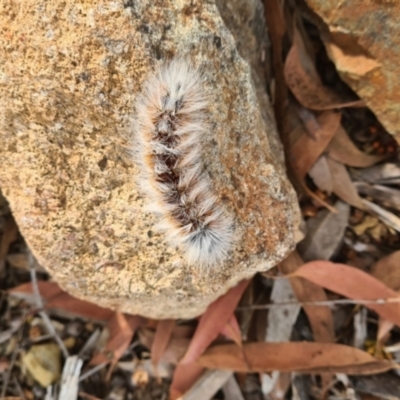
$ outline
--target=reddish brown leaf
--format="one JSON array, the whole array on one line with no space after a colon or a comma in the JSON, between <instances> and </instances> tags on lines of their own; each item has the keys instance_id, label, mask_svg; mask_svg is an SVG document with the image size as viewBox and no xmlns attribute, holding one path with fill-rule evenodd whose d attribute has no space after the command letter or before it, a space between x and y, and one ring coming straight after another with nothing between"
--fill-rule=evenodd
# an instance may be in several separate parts
<instances>
[{"instance_id":1,"label":"reddish brown leaf","mask_svg":"<svg viewBox=\"0 0 400 400\"><path fill-rule=\"evenodd\" d=\"M183 338L191 338L193 335L196 327L192 325L176 325L174 328L172 336L174 337Z\"/></svg>"},{"instance_id":2,"label":"reddish brown leaf","mask_svg":"<svg viewBox=\"0 0 400 400\"><path fill-rule=\"evenodd\" d=\"M318 306L304 306L304 310L306 313L313 331L314 340L318 342L335 342L332 312L328 307ZM301 302L325 301L327 298L325 291L319 286L304 280L296 278L289 278L294 292L297 298ZM289 274L294 272L304 264L304 263L297 251L293 251L279 266L280 271L285 274Z\"/></svg>"},{"instance_id":3,"label":"reddish brown leaf","mask_svg":"<svg viewBox=\"0 0 400 400\"><path fill-rule=\"evenodd\" d=\"M371 269L371 275L378 279L386 285L392 289L398 292L400 289L400 271L399 267L400 263L400 250L378 260ZM382 344L384 340L395 324L383 318L379 318L378 330L377 335L377 342Z\"/></svg>"},{"instance_id":4,"label":"reddish brown leaf","mask_svg":"<svg viewBox=\"0 0 400 400\"><path fill-rule=\"evenodd\" d=\"M146 324L147 320L143 317L136 315L124 314L126 320L129 325L133 331L137 331L135 330L139 327L144 327Z\"/></svg>"},{"instance_id":5,"label":"reddish brown leaf","mask_svg":"<svg viewBox=\"0 0 400 400\"><path fill-rule=\"evenodd\" d=\"M326 111L320 115L317 119L319 129L314 129L312 138L303 128L303 132L300 136L299 139L294 142L289 151L290 162L297 176L304 177L320 156L325 150L340 125L340 121L341 117L339 113L331 111Z\"/></svg>"},{"instance_id":6,"label":"reddish brown leaf","mask_svg":"<svg viewBox=\"0 0 400 400\"><path fill-rule=\"evenodd\" d=\"M152 319L148 318L146 322L146 328L154 329L155 330L157 328L158 322L160 320Z\"/></svg>"},{"instance_id":7,"label":"reddish brown leaf","mask_svg":"<svg viewBox=\"0 0 400 400\"><path fill-rule=\"evenodd\" d=\"M243 293L250 281L248 279L240 282L237 286L229 290L226 294L222 296L209 306L207 310L200 319L199 324L196 330L187 352L181 362L183 364L193 363L199 356L223 330L234 311Z\"/></svg>"},{"instance_id":8,"label":"reddish brown leaf","mask_svg":"<svg viewBox=\"0 0 400 400\"><path fill-rule=\"evenodd\" d=\"M371 275L379 280L392 289L397 291L400 290L400 251L397 251L379 260L372 266L371 271Z\"/></svg>"},{"instance_id":9,"label":"reddish brown leaf","mask_svg":"<svg viewBox=\"0 0 400 400\"><path fill-rule=\"evenodd\" d=\"M360 100L348 102L343 101L337 94L326 87L322 84L311 58L307 52L299 32L296 28L294 31L294 41L285 61L284 72L287 85L301 104L308 108L316 110L327 110L346 107L363 105L364 103Z\"/></svg>"},{"instance_id":10,"label":"reddish brown leaf","mask_svg":"<svg viewBox=\"0 0 400 400\"><path fill-rule=\"evenodd\" d=\"M41 281L37 282L40 294L45 304L45 308L51 310L57 310L57 312L67 316L74 316L99 321L107 321L112 317L114 313L112 310L100 307L92 303L82 300L76 298L63 291L55 282ZM8 291L11 294L23 298L27 301L34 303L34 293L31 283L25 283Z\"/></svg>"},{"instance_id":11,"label":"reddish brown leaf","mask_svg":"<svg viewBox=\"0 0 400 400\"><path fill-rule=\"evenodd\" d=\"M356 268L342 264L338 264L327 261L313 261L305 264L294 272L291 276L304 278L320 286L349 298L357 300L373 300L392 299L382 304L365 304L365 306L373 310L386 319L400 326L400 309L399 296L396 292L372 276Z\"/></svg>"},{"instance_id":12,"label":"reddish brown leaf","mask_svg":"<svg viewBox=\"0 0 400 400\"><path fill-rule=\"evenodd\" d=\"M335 135L329 144L327 150L329 157L343 164L354 167L358 167L362 168L369 167L385 159L387 157L384 155L369 155L363 152L357 148L350 138L347 133L341 125Z\"/></svg>"},{"instance_id":13,"label":"reddish brown leaf","mask_svg":"<svg viewBox=\"0 0 400 400\"><path fill-rule=\"evenodd\" d=\"M99 353L95 354L90 361L90 365L96 365L108 362L116 363L122 356L128 347L132 339L135 330L133 329L131 323L130 325L122 313L116 312L107 325L109 332L109 338L104 349ZM137 328L141 322L141 318L137 317Z\"/></svg>"},{"instance_id":14,"label":"reddish brown leaf","mask_svg":"<svg viewBox=\"0 0 400 400\"><path fill-rule=\"evenodd\" d=\"M220 333L229 338L233 341L239 346L243 345L242 344L242 341L240 328L235 315L231 315L226 325Z\"/></svg>"},{"instance_id":15,"label":"reddish brown leaf","mask_svg":"<svg viewBox=\"0 0 400 400\"><path fill-rule=\"evenodd\" d=\"M7 256L10 245L17 239L18 235L18 228L13 217L11 215L5 226L1 240L0 245L0 272L4 268L4 264L6 256Z\"/></svg>"},{"instance_id":16,"label":"reddish brown leaf","mask_svg":"<svg viewBox=\"0 0 400 400\"><path fill-rule=\"evenodd\" d=\"M151 349L151 356L152 362L155 367L157 366L167 347L171 337L173 330L175 326L175 320L169 319L161 320L158 322L154 339Z\"/></svg>"},{"instance_id":17,"label":"reddish brown leaf","mask_svg":"<svg viewBox=\"0 0 400 400\"><path fill-rule=\"evenodd\" d=\"M334 326L332 312L328 307L307 305L303 307L311 326L315 342L335 342ZM292 278L290 281L294 292L297 298L301 302L309 302L324 301L328 299L324 290L318 286L310 282L300 279ZM298 252L294 251L279 265L280 269L283 273L288 274L298 269L304 262ZM333 374L321 374L322 386L324 387L332 382L333 378Z\"/></svg>"},{"instance_id":18,"label":"reddish brown leaf","mask_svg":"<svg viewBox=\"0 0 400 400\"><path fill-rule=\"evenodd\" d=\"M173 335L170 339L166 349L160 360L169 363L176 365L182 358L186 352L188 347L190 343L190 339L180 336L175 336ZM155 334L153 330L147 329L140 329L138 333L140 341L145 347L151 348L153 344Z\"/></svg>"},{"instance_id":19,"label":"reddish brown leaf","mask_svg":"<svg viewBox=\"0 0 400 400\"><path fill-rule=\"evenodd\" d=\"M83 318L94 320L109 320L113 313L113 311L105 308L100 307L95 304L86 301L80 300L72 296L65 292L61 292L58 296L53 297L46 305L46 309L55 310L62 310L67 313L71 315L78 315Z\"/></svg>"},{"instance_id":20,"label":"reddish brown leaf","mask_svg":"<svg viewBox=\"0 0 400 400\"><path fill-rule=\"evenodd\" d=\"M183 365L179 363L175 370L170 388L170 400L177 400L185 393L190 389L200 376L204 369L196 363L190 363Z\"/></svg>"},{"instance_id":21,"label":"reddish brown leaf","mask_svg":"<svg viewBox=\"0 0 400 400\"><path fill-rule=\"evenodd\" d=\"M358 349L344 345L331 343L297 342L271 343L260 342L244 344L242 349L233 344L227 344L210 347L199 359L198 363L204 367L214 369L227 369L239 372L266 372L279 371L284 372L323 373L321 372L356 374L371 374L386 371L397 366L386 360L378 360L367 353Z\"/></svg>"},{"instance_id":22,"label":"reddish brown leaf","mask_svg":"<svg viewBox=\"0 0 400 400\"><path fill-rule=\"evenodd\" d=\"M389 333L394 326L394 324L382 318L379 318L378 325L378 330L376 338L377 342L378 345L383 343L385 339L386 337L386 340Z\"/></svg>"},{"instance_id":23,"label":"reddish brown leaf","mask_svg":"<svg viewBox=\"0 0 400 400\"><path fill-rule=\"evenodd\" d=\"M38 281L37 283L39 291L43 300L46 302L63 292L61 288L54 282L44 281ZM25 283L13 288L8 290L9 293L17 297L22 298L29 303L32 302L32 298L34 295L32 283Z\"/></svg>"}]
</instances>

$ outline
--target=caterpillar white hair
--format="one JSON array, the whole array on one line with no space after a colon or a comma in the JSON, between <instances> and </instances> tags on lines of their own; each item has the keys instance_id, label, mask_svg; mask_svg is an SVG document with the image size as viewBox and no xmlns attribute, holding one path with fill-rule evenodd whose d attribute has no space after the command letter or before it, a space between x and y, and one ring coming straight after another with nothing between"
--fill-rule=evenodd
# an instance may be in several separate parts
<instances>
[{"instance_id":1,"label":"caterpillar white hair","mask_svg":"<svg viewBox=\"0 0 400 400\"><path fill-rule=\"evenodd\" d=\"M142 93L137 99L136 104L137 121L136 132L139 149L138 154L142 170L141 183L152 209L161 218L158 226L165 234L167 241L174 246L179 246L189 264L208 268L222 262L227 256L232 244L232 220L213 193L211 183L202 161L201 147L202 135L209 128L205 112L205 108L207 104L199 72L183 59L174 59L160 68L145 81Z\"/></svg>"}]
</instances>

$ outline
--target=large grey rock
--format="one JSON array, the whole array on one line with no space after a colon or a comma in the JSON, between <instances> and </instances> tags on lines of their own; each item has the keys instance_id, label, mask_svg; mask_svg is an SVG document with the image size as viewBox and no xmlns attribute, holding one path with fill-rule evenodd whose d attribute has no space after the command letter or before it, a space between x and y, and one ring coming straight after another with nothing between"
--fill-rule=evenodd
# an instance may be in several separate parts
<instances>
[{"instance_id":1,"label":"large grey rock","mask_svg":"<svg viewBox=\"0 0 400 400\"><path fill-rule=\"evenodd\" d=\"M224 21L214 1L101 1L66 1L28 0L24 2L2 2L0 6L0 110L1 153L0 186L9 202L22 233L39 261L65 289L77 296L108 307L157 318L188 318L202 313L210 303L241 280L275 265L294 247L299 215L296 196L285 175L281 150L262 78L262 56L265 52L265 27L258 1L232 1L221 5ZM204 88L210 100L208 114L213 128L204 139L203 157L215 192L235 219L237 243L229 259L207 274L186 265L178 249L169 247L163 235L154 230L156 218L145 210L145 200L135 184L139 169L129 154L135 99L146 76L163 61L176 55L184 55L204 71ZM241 33L247 37L237 47L234 37L239 38ZM240 9L241 19L236 18Z\"/></svg>"}]
</instances>

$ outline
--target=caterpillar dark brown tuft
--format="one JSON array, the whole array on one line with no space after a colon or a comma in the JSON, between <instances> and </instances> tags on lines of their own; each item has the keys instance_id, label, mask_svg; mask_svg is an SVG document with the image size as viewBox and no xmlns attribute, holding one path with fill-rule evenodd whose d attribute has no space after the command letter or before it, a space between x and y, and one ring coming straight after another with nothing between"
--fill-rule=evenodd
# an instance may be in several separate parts
<instances>
[{"instance_id":1,"label":"caterpillar dark brown tuft","mask_svg":"<svg viewBox=\"0 0 400 400\"><path fill-rule=\"evenodd\" d=\"M145 81L141 95L137 97L136 106L137 121L135 129L139 148L138 154L141 167L141 185L149 201L152 211L160 217L158 228L162 230L169 244L180 248L188 264L208 268L218 265L227 257L233 241L233 221L212 191L212 185L202 163L201 136L209 127L206 117L205 110L207 104L199 72L183 59L174 59L163 66Z\"/></svg>"}]
</instances>

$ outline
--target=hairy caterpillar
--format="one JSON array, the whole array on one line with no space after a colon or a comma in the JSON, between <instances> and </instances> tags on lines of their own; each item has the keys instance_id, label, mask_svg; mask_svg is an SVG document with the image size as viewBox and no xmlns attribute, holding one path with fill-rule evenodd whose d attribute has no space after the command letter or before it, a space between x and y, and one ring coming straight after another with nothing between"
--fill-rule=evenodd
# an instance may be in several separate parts
<instances>
[{"instance_id":1,"label":"hairy caterpillar","mask_svg":"<svg viewBox=\"0 0 400 400\"><path fill-rule=\"evenodd\" d=\"M202 87L200 74L185 59L174 59L163 66L145 81L142 92L136 100L136 133L139 149L138 153L141 166L141 186L146 194L152 211L160 217L159 227L165 234L170 245L179 246L189 264L208 268L222 261L226 258L232 244L232 233L233 221L213 193L209 177L206 172L202 161L201 146L202 135L209 129L205 115L206 99Z\"/></svg>"}]
</instances>

